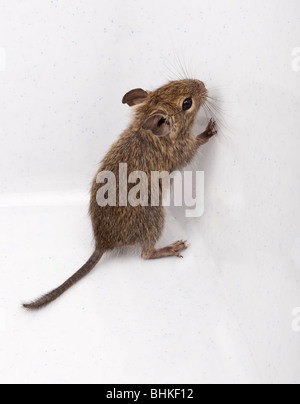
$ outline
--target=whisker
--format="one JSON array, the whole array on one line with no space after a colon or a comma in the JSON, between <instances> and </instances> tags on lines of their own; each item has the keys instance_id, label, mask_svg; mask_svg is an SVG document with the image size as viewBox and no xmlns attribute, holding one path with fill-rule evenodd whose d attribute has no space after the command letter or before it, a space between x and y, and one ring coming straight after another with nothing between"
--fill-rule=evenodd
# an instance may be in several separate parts
<instances>
[{"instance_id":1,"label":"whisker","mask_svg":"<svg viewBox=\"0 0 300 404\"><path fill-rule=\"evenodd\" d=\"M219 105L215 104L217 103L213 103L209 100L206 100L206 102L211 108L212 109L216 112L220 113L222 115L226 115L227 111L223 106Z\"/></svg>"},{"instance_id":2,"label":"whisker","mask_svg":"<svg viewBox=\"0 0 300 404\"><path fill-rule=\"evenodd\" d=\"M217 123L218 125L219 123L219 119L215 114L206 103L205 106L205 107L209 114Z\"/></svg>"},{"instance_id":3,"label":"whisker","mask_svg":"<svg viewBox=\"0 0 300 404\"><path fill-rule=\"evenodd\" d=\"M231 130L230 129L227 123L227 116L221 111L216 110L215 107L207 102L205 104L206 109L208 110L212 117L216 122L219 127L227 130Z\"/></svg>"},{"instance_id":4,"label":"whisker","mask_svg":"<svg viewBox=\"0 0 300 404\"><path fill-rule=\"evenodd\" d=\"M207 95L207 98L216 102L222 102L223 100L221 98L213 97L209 95Z\"/></svg>"},{"instance_id":5,"label":"whisker","mask_svg":"<svg viewBox=\"0 0 300 404\"><path fill-rule=\"evenodd\" d=\"M219 121L220 121L222 117L223 120L223 117L220 113L218 116L218 113L212 106L207 103L206 102L206 106L208 110L213 116L213 117Z\"/></svg>"},{"instance_id":6,"label":"whisker","mask_svg":"<svg viewBox=\"0 0 300 404\"><path fill-rule=\"evenodd\" d=\"M191 79L191 75L189 73L189 69L187 67L187 62L185 57L183 60L183 62L185 71L187 79Z\"/></svg>"},{"instance_id":7,"label":"whisker","mask_svg":"<svg viewBox=\"0 0 300 404\"><path fill-rule=\"evenodd\" d=\"M181 71L183 79L182 77L183 81L184 80L188 79L187 74L187 72L185 70L181 60L179 56L177 54L176 56L177 62Z\"/></svg>"},{"instance_id":8,"label":"whisker","mask_svg":"<svg viewBox=\"0 0 300 404\"><path fill-rule=\"evenodd\" d=\"M185 80L186 78L183 67L180 60L178 56L177 57L177 62L179 67L180 73L181 71L182 80Z\"/></svg>"},{"instance_id":9,"label":"whisker","mask_svg":"<svg viewBox=\"0 0 300 404\"><path fill-rule=\"evenodd\" d=\"M203 110L206 116L207 120L209 120L210 119L209 114L207 110L205 103L203 106Z\"/></svg>"},{"instance_id":10,"label":"whisker","mask_svg":"<svg viewBox=\"0 0 300 404\"><path fill-rule=\"evenodd\" d=\"M176 72L176 67L168 65L165 62L165 66L166 68L169 72L170 75L171 73L171 78L169 78L170 81L174 81L174 79L178 80L182 80L182 78L178 72Z\"/></svg>"}]
</instances>

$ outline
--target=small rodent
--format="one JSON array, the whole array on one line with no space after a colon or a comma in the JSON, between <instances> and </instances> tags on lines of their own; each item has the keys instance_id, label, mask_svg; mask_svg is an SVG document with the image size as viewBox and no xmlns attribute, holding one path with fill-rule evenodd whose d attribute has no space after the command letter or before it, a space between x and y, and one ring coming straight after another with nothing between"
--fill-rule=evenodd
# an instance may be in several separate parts
<instances>
[{"instance_id":1,"label":"small rodent","mask_svg":"<svg viewBox=\"0 0 300 404\"><path fill-rule=\"evenodd\" d=\"M128 173L141 170L149 175L153 171L166 171L170 173L183 167L191 161L199 148L217 133L215 121L211 120L203 133L196 137L191 133L198 111L207 99L208 93L203 82L196 80L187 80L171 82L153 92L147 92L141 89L132 90L124 96L123 103L135 107L133 118L130 125L113 145L105 157L98 172L107 171L113 172L117 179L117 193L118 189L119 163L128 163ZM95 251L85 265L63 284L56 289L31 303L22 305L28 309L40 309L56 299L90 272L97 264L105 252L120 247L139 245L142 247L142 259L154 259L172 256L181 257L180 252L187 248L186 242L178 241L162 249L156 249L155 247L163 232L165 220L165 208L161 206L134 207L130 206L108 206L102 207L97 204L96 196L101 184L97 183L96 176L91 189L90 214L93 227L95 242Z\"/></svg>"}]
</instances>

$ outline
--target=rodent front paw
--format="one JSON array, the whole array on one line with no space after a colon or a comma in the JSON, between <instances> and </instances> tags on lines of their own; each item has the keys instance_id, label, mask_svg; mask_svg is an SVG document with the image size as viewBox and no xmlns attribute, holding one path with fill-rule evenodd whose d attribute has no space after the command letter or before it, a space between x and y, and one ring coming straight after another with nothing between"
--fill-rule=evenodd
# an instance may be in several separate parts
<instances>
[{"instance_id":1,"label":"rodent front paw","mask_svg":"<svg viewBox=\"0 0 300 404\"><path fill-rule=\"evenodd\" d=\"M218 133L217 129L217 125L215 120L214 119L210 119L210 121L206 129L205 134L208 138L210 138L214 136Z\"/></svg>"}]
</instances>

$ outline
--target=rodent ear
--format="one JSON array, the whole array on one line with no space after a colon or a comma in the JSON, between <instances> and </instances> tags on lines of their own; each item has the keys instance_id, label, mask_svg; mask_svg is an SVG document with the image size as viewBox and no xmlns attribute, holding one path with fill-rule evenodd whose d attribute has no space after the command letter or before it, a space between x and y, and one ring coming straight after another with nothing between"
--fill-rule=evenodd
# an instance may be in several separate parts
<instances>
[{"instance_id":1,"label":"rodent ear","mask_svg":"<svg viewBox=\"0 0 300 404\"><path fill-rule=\"evenodd\" d=\"M130 106L134 106L143 103L148 96L148 93L142 89L134 89L127 93L123 98L122 102L123 104L127 104Z\"/></svg>"},{"instance_id":2,"label":"rodent ear","mask_svg":"<svg viewBox=\"0 0 300 404\"><path fill-rule=\"evenodd\" d=\"M142 126L143 129L152 130L153 134L159 137L167 136L170 132L171 130L171 126L170 122L168 118L165 114L159 113L155 113L157 114L152 115L145 120Z\"/></svg>"}]
</instances>

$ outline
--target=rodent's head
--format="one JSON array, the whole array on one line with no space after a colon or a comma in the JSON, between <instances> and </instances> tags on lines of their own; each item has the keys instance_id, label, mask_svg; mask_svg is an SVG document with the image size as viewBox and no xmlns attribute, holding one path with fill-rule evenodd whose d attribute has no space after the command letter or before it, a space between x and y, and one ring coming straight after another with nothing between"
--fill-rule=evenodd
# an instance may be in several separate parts
<instances>
[{"instance_id":1,"label":"rodent's head","mask_svg":"<svg viewBox=\"0 0 300 404\"><path fill-rule=\"evenodd\" d=\"M160 137L169 135L174 138L185 133L189 133L195 121L198 112L201 106L205 103L207 96L207 91L203 82L196 80L183 80L171 82L164 86L153 92L147 92L141 89L135 89L126 94L123 99L123 103L132 106L137 106L135 112L136 124L140 129L151 130L154 135Z\"/></svg>"}]
</instances>

